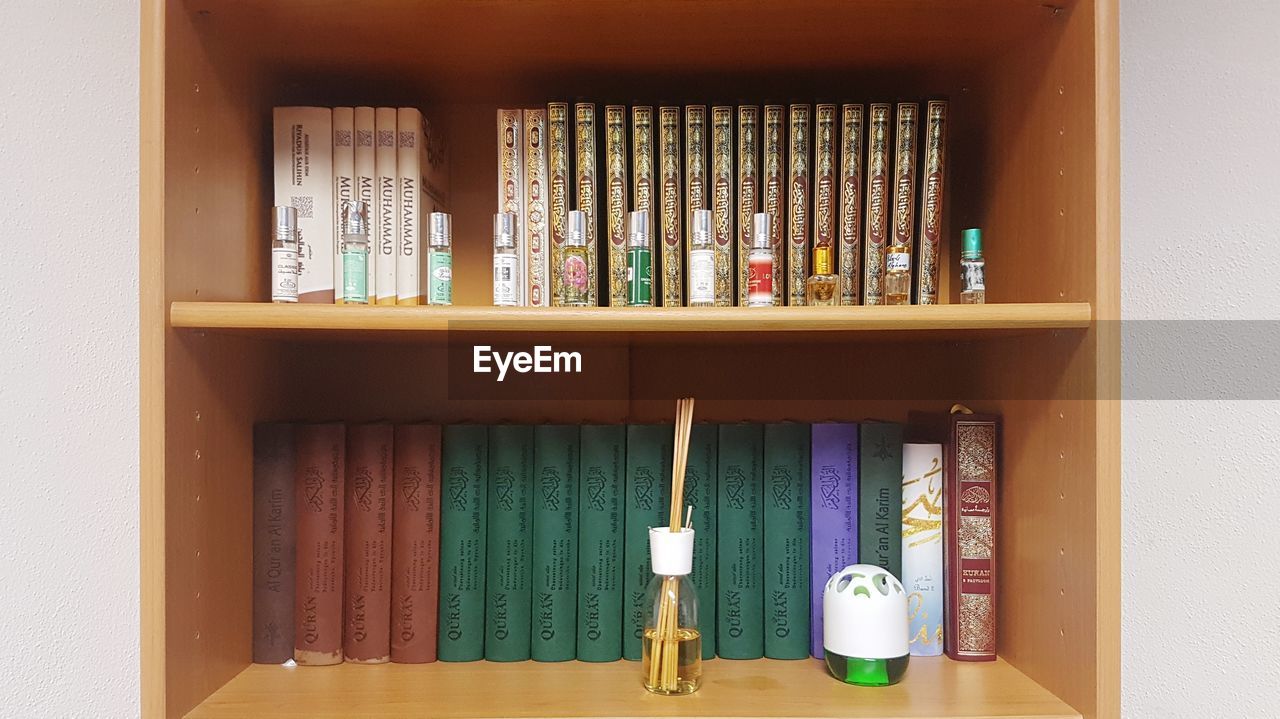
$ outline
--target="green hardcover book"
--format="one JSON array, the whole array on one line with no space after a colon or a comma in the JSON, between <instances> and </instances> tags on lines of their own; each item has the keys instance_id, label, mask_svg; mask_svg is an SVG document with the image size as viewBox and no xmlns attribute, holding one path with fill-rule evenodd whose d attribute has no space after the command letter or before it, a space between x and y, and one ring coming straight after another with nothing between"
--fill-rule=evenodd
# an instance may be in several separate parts
<instances>
[{"instance_id":1,"label":"green hardcover book","mask_svg":"<svg viewBox=\"0 0 1280 719\"><path fill-rule=\"evenodd\" d=\"M806 423L768 424L764 429L764 582L765 620L764 651L766 657L776 659L801 659L810 657L810 427Z\"/></svg>"},{"instance_id":2,"label":"green hardcover book","mask_svg":"<svg viewBox=\"0 0 1280 719\"><path fill-rule=\"evenodd\" d=\"M606 662L619 660L622 656L622 578L626 428L622 425L586 425L580 429L581 441L579 519L577 657L579 661Z\"/></svg>"},{"instance_id":3,"label":"green hardcover book","mask_svg":"<svg viewBox=\"0 0 1280 719\"><path fill-rule=\"evenodd\" d=\"M576 618L578 563L578 524L579 428L575 425L541 425L534 428L534 451L535 483L533 506L533 595L532 658L537 661L566 661L576 657Z\"/></svg>"},{"instance_id":4,"label":"green hardcover book","mask_svg":"<svg viewBox=\"0 0 1280 719\"><path fill-rule=\"evenodd\" d=\"M763 431L759 424L720 425L718 450L717 583L717 625L716 640L718 657L731 659L753 659L764 657L763 530Z\"/></svg>"},{"instance_id":5,"label":"green hardcover book","mask_svg":"<svg viewBox=\"0 0 1280 719\"><path fill-rule=\"evenodd\" d=\"M486 602L484 655L488 661L522 661L530 658L532 525L530 502L533 489L533 431L531 426L501 425L488 428L489 464Z\"/></svg>"},{"instance_id":6,"label":"green hardcover book","mask_svg":"<svg viewBox=\"0 0 1280 719\"><path fill-rule=\"evenodd\" d=\"M669 520L673 427L668 424L628 425L627 432L624 562L623 658L630 660L641 660L641 638L645 611L644 595L652 574L649 555L648 531L650 527L667 525Z\"/></svg>"},{"instance_id":7,"label":"green hardcover book","mask_svg":"<svg viewBox=\"0 0 1280 719\"><path fill-rule=\"evenodd\" d=\"M686 503L693 507L693 527L696 532L691 580L698 592L699 628L702 639L702 653L704 659L714 658L716 650L716 555L717 510L716 479L718 435L718 426L713 424L700 424L692 427L687 461L684 494Z\"/></svg>"},{"instance_id":8,"label":"green hardcover book","mask_svg":"<svg viewBox=\"0 0 1280 719\"><path fill-rule=\"evenodd\" d=\"M883 567L895 577L901 577L902 563L901 559L902 463L903 429L899 424L872 422L860 424L860 453L858 517L858 533L859 563Z\"/></svg>"},{"instance_id":9,"label":"green hardcover book","mask_svg":"<svg viewBox=\"0 0 1280 719\"><path fill-rule=\"evenodd\" d=\"M442 471L444 482L444 493L441 510L439 578L440 582L438 656L439 661L476 661L484 657L484 627L487 493L488 465L487 428L481 425L454 425L443 428Z\"/></svg>"}]
</instances>

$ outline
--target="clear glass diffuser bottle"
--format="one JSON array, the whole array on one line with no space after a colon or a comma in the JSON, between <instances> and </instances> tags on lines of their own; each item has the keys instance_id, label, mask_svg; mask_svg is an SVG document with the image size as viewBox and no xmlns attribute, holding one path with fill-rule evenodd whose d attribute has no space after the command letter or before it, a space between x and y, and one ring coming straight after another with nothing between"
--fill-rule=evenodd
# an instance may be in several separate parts
<instances>
[{"instance_id":1,"label":"clear glass diffuser bottle","mask_svg":"<svg viewBox=\"0 0 1280 719\"><path fill-rule=\"evenodd\" d=\"M649 528L651 559L654 575L646 591L641 665L644 685L649 692L668 695L692 694L701 684L702 659L701 637L698 628L698 607L697 592L689 577L692 567L694 531L687 527L673 533L668 527Z\"/></svg>"}]
</instances>

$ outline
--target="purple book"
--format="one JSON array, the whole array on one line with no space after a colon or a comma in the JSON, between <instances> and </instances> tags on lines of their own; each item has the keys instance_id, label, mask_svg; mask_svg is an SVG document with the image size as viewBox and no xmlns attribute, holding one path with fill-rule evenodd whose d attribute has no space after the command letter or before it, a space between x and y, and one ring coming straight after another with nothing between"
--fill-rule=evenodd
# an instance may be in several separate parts
<instances>
[{"instance_id":1,"label":"purple book","mask_svg":"<svg viewBox=\"0 0 1280 719\"><path fill-rule=\"evenodd\" d=\"M857 529L858 455L859 439L858 426L853 423L824 423L812 425L811 558L811 651L814 657L823 657L823 593L826 582L832 575L857 561Z\"/></svg>"}]
</instances>

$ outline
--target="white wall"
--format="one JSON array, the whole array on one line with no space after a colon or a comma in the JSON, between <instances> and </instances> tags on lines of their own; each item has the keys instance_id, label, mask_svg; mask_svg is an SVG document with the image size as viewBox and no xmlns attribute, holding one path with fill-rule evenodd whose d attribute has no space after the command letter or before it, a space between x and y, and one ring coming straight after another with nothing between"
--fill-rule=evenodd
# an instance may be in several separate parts
<instances>
[{"instance_id":1,"label":"white wall","mask_svg":"<svg viewBox=\"0 0 1280 719\"><path fill-rule=\"evenodd\" d=\"M1276 319L1280 314L1280 225L1276 215L1280 190L1280 4L1262 0L1123 0L1121 16L1122 96L1123 308L1125 319ZM1280 522L1275 515L1280 503L1280 401L1185 401L1170 400L1126 401L1123 410L1123 505L1125 513L1123 559L1123 704L1125 717L1262 717L1280 714L1275 688L1280 687L1280 625L1275 614L1280 603ZM1174 358L1125 354L1126 383L1157 372ZM1214 349L1230 357L1257 329L1220 324ZM1278 359L1273 354L1260 365L1274 370ZM1201 363L1212 378L1213 359Z\"/></svg>"},{"instance_id":2,"label":"white wall","mask_svg":"<svg viewBox=\"0 0 1280 719\"><path fill-rule=\"evenodd\" d=\"M0 264L0 421L0 624L0 715L8 717L127 717L138 713L138 343L137 326L138 6L129 0L78 2L5 0L0 25Z\"/></svg>"}]
</instances>

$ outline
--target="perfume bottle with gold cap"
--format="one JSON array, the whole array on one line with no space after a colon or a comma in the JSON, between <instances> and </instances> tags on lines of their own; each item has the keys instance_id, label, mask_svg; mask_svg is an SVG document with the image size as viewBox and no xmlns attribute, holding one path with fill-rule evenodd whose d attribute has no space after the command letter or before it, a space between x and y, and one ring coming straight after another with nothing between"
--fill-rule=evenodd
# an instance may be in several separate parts
<instances>
[{"instance_id":1,"label":"perfume bottle with gold cap","mask_svg":"<svg viewBox=\"0 0 1280 719\"><path fill-rule=\"evenodd\" d=\"M814 247L814 273L805 283L805 305L810 306L834 306L839 303L840 289L840 277L832 272L833 263L832 258L832 247L828 244L819 244Z\"/></svg>"}]
</instances>

